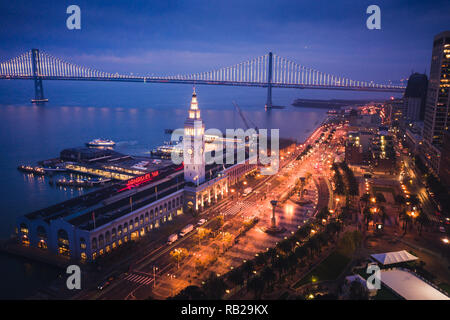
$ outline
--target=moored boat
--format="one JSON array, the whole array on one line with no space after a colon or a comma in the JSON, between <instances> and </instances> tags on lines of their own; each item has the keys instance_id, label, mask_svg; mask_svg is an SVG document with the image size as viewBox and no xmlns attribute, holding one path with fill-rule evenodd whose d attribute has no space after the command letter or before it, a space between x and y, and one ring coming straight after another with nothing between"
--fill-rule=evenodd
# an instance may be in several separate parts
<instances>
[{"instance_id":1,"label":"moored boat","mask_svg":"<svg viewBox=\"0 0 450 320\"><path fill-rule=\"evenodd\" d=\"M87 146L92 147L111 147L115 146L115 142L109 139L95 139L91 141L86 143Z\"/></svg>"}]
</instances>

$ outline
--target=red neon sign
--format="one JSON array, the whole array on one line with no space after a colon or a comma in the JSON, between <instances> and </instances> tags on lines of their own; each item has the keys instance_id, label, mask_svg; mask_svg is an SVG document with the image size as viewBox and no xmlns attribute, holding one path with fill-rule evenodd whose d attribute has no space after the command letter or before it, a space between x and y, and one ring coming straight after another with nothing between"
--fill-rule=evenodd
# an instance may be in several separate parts
<instances>
[{"instance_id":1,"label":"red neon sign","mask_svg":"<svg viewBox=\"0 0 450 320\"><path fill-rule=\"evenodd\" d=\"M138 186L142 184L152 180L159 175L159 171L153 171L153 172L128 180L126 187L118 191L119 192L120 192L126 189L130 189Z\"/></svg>"}]
</instances>

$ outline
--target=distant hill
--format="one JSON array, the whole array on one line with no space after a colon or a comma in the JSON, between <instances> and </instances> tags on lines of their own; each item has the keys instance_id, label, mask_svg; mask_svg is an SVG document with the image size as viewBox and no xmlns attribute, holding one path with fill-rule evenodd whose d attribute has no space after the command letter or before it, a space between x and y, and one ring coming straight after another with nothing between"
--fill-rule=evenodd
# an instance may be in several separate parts
<instances>
[{"instance_id":1,"label":"distant hill","mask_svg":"<svg viewBox=\"0 0 450 320\"><path fill-rule=\"evenodd\" d=\"M381 99L352 100L336 99L325 100L313 99L297 99L291 104L296 107L315 108L337 109L343 107L358 105L362 105L375 102L376 103L380 103L386 101Z\"/></svg>"}]
</instances>

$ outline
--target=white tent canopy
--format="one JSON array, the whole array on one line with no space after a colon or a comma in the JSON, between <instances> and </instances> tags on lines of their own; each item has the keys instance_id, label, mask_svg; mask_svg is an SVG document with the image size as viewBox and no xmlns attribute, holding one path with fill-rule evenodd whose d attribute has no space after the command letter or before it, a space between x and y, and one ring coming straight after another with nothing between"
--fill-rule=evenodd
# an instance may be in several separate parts
<instances>
[{"instance_id":1,"label":"white tent canopy","mask_svg":"<svg viewBox=\"0 0 450 320\"><path fill-rule=\"evenodd\" d=\"M407 300L450 300L448 296L439 290L424 281L411 272L406 270L397 269L381 270L381 281L398 294Z\"/></svg>"},{"instance_id":2,"label":"white tent canopy","mask_svg":"<svg viewBox=\"0 0 450 320\"><path fill-rule=\"evenodd\" d=\"M376 254L372 254L371 257L373 258L384 265L387 265L399 263L416 260L419 258L411 254L405 250L401 250L403 251L391 252Z\"/></svg>"}]
</instances>

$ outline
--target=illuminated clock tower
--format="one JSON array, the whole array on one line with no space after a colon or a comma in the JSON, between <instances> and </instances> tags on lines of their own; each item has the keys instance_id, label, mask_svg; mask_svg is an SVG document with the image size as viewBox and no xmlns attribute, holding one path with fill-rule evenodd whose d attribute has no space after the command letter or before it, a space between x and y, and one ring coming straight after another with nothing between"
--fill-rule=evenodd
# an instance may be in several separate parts
<instances>
[{"instance_id":1,"label":"illuminated clock tower","mask_svg":"<svg viewBox=\"0 0 450 320\"><path fill-rule=\"evenodd\" d=\"M205 178L205 158L204 151L205 147L204 132L205 127L200 115L200 111L198 107L197 96L194 87L189 113L184 125L183 149L184 169L184 177L186 182L191 182L198 185L204 182Z\"/></svg>"}]
</instances>

